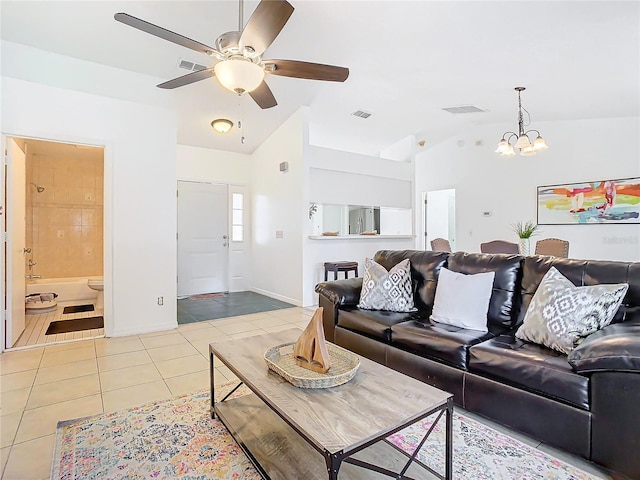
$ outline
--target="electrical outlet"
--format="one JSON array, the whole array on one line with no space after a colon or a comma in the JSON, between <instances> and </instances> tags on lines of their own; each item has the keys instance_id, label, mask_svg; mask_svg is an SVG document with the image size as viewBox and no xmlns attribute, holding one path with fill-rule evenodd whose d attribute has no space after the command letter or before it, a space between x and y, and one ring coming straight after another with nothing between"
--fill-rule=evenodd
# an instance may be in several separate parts
<instances>
[{"instance_id":1,"label":"electrical outlet","mask_svg":"<svg viewBox=\"0 0 640 480\"><path fill-rule=\"evenodd\" d=\"M277 230L276 233L276 238L278 239L282 239L283 237L283 231L281 230Z\"/></svg>"},{"instance_id":2,"label":"electrical outlet","mask_svg":"<svg viewBox=\"0 0 640 480\"><path fill-rule=\"evenodd\" d=\"M157 304L161 306L163 305L163 298L161 295L157 300Z\"/></svg>"}]
</instances>

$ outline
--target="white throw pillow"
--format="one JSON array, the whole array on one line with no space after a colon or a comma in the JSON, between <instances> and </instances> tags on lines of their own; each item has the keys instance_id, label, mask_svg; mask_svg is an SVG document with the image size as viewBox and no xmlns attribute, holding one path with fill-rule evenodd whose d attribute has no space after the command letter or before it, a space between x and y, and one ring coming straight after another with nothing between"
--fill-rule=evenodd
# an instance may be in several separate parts
<instances>
[{"instance_id":1,"label":"white throw pillow","mask_svg":"<svg viewBox=\"0 0 640 480\"><path fill-rule=\"evenodd\" d=\"M433 309L430 317L432 321L469 329L487 332L487 314L493 286L495 272L487 272L467 275L451 271L445 268L441 268L437 284Z\"/></svg>"}]
</instances>

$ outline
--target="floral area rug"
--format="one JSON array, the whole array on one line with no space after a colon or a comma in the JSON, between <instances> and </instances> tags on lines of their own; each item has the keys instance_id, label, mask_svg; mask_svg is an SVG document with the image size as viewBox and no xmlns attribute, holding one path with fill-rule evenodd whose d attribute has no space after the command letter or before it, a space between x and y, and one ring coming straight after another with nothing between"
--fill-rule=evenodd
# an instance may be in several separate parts
<instances>
[{"instance_id":1,"label":"floral area rug","mask_svg":"<svg viewBox=\"0 0 640 480\"><path fill-rule=\"evenodd\" d=\"M115 412L70 421L58 422L51 480L103 479L114 480L189 480L232 479L257 480L261 478L248 459L219 420L210 418L209 391L202 391ZM460 414L454 413L454 480L575 480L602 479L606 477L595 477ZM419 460L437 471L441 471L444 464L444 416L418 455ZM412 453L433 420L425 420L388 438L393 445ZM216 389L216 396L225 394L234 386L230 384ZM240 388L233 396L244 394Z\"/></svg>"},{"instance_id":2,"label":"floral area rug","mask_svg":"<svg viewBox=\"0 0 640 480\"><path fill-rule=\"evenodd\" d=\"M529 446L507 435L499 432L459 413L454 410L453 421L453 478L457 480L603 480L610 477L592 475L555 458L547 453ZM434 470L442 472L445 459L445 417L443 416L430 435L418 454L417 459ZM436 414L387 438L390 443L407 452L412 454L436 418Z\"/></svg>"},{"instance_id":3,"label":"floral area rug","mask_svg":"<svg viewBox=\"0 0 640 480\"><path fill-rule=\"evenodd\" d=\"M258 480L262 478L221 422L210 418L210 395L208 390L147 404L121 411L58 423L51 475L52 480L106 479L111 480L167 480L171 479L188 480L229 479ZM223 387L216 387L216 396L225 395L234 385L227 385Z\"/></svg>"}]
</instances>

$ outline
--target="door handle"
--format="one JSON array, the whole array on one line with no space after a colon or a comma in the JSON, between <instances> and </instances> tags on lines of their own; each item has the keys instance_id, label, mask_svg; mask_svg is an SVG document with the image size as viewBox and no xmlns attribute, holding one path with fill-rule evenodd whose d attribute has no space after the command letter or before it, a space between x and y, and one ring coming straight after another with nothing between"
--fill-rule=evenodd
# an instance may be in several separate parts
<instances>
[{"instance_id":1,"label":"door handle","mask_svg":"<svg viewBox=\"0 0 640 480\"><path fill-rule=\"evenodd\" d=\"M224 241L223 246L227 246L227 242L225 242Z\"/></svg>"}]
</instances>

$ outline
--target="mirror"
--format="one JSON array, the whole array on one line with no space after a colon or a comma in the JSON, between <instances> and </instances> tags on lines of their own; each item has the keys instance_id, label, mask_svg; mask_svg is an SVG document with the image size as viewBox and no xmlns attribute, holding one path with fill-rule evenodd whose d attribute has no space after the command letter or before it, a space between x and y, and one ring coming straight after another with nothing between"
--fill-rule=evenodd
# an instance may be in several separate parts
<instances>
[{"instance_id":1,"label":"mirror","mask_svg":"<svg viewBox=\"0 0 640 480\"><path fill-rule=\"evenodd\" d=\"M320 204L310 203L309 215L313 223L313 235L341 235L356 235L375 231L381 235L412 235L412 209L354 205Z\"/></svg>"}]
</instances>

